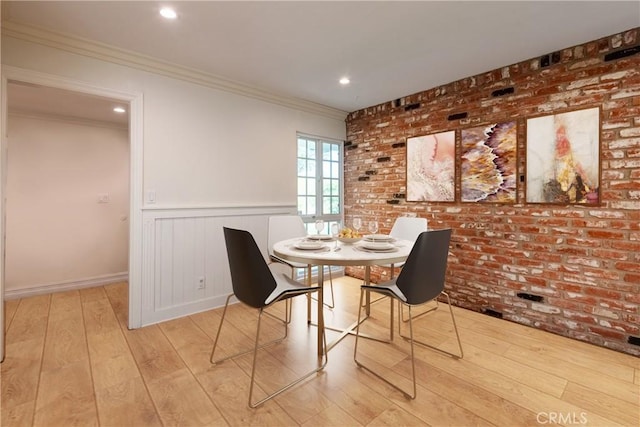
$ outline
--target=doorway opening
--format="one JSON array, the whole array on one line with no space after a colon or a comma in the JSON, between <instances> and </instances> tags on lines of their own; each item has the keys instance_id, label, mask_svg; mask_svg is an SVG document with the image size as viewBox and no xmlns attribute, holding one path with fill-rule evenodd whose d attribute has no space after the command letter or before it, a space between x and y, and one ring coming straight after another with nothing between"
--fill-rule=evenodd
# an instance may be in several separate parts
<instances>
[{"instance_id":1,"label":"doorway opening","mask_svg":"<svg viewBox=\"0 0 640 427\"><path fill-rule=\"evenodd\" d=\"M5 299L93 286L127 280L129 245L129 137L128 102L30 83L9 80L7 87L8 125L6 196Z\"/></svg>"},{"instance_id":2,"label":"doorway opening","mask_svg":"<svg viewBox=\"0 0 640 427\"><path fill-rule=\"evenodd\" d=\"M118 221L127 242L125 249L128 253L125 271L129 286L128 328L141 327L142 267L142 165L143 161L142 138L142 94L133 94L91 85L78 81L10 66L2 66L2 110L0 175L1 179L0 193L0 301L4 302L5 293L7 221L7 206L12 204L7 188L10 137L8 130L11 114L21 117L47 115L42 111L24 112L22 107L11 113L8 105L15 100L6 92L15 85L35 89L43 89L51 91L67 91L76 96L117 103L128 111L128 125L125 132L128 143L128 165L124 168L128 186L125 197L128 201L123 213L118 211ZM116 194L105 188L94 187L85 197L94 205L103 205L96 209L114 206L113 200ZM78 280L71 279L66 282L68 286L84 287L91 285L91 280L101 281L105 277L79 277ZM4 304L0 304L0 360L4 358ZM63 103L54 103L52 107L54 111L49 118L52 122L65 122L59 116L65 116ZM101 119L94 117L83 117L71 120L75 126L100 123ZM36 227L47 220L49 209L43 208ZM61 198L66 194L62 189L54 195L54 201L56 195ZM88 150L91 143L84 147L76 146L79 151ZM74 231L66 229L67 236ZM109 276L109 274L98 274L98 276ZM109 209L102 209L97 212L104 212ZM72 151L70 156L79 154ZM43 109L42 103L36 103ZM32 265L36 270L39 265ZM101 245L96 240L95 245Z\"/></svg>"}]
</instances>

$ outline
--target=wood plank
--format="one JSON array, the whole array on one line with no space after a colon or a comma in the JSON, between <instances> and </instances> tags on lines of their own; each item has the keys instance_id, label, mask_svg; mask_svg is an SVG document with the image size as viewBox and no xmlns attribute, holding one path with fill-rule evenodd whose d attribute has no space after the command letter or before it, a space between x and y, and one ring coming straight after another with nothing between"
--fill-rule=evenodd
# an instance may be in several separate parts
<instances>
[{"instance_id":1,"label":"wood plank","mask_svg":"<svg viewBox=\"0 0 640 427\"><path fill-rule=\"evenodd\" d=\"M218 424L222 421L222 415L187 368L174 372L159 379L147 382L147 386L164 426L204 426Z\"/></svg>"},{"instance_id":2,"label":"wood plank","mask_svg":"<svg viewBox=\"0 0 640 427\"><path fill-rule=\"evenodd\" d=\"M466 320L474 325L471 329L476 330L488 330L499 333L503 335L508 334L519 341L524 347L527 343L536 347L540 345L551 347L558 345L573 357L573 354L593 358L602 362L627 366L634 368L637 366L637 357L622 353L606 348L554 334L538 329L485 315L481 315L472 311L454 307L456 316Z\"/></svg>"},{"instance_id":3,"label":"wood plank","mask_svg":"<svg viewBox=\"0 0 640 427\"><path fill-rule=\"evenodd\" d=\"M422 386L422 381L418 381L415 400L408 399L402 394L370 374L364 373L380 383L386 391L385 396L399 407L409 412L430 425L459 425L492 426L487 420L477 415L454 402L443 398L427 388ZM400 386L404 391L412 391L412 382L410 378L402 375L402 371L396 367L389 368L376 362L373 357L363 357L364 364L391 382ZM406 363L411 363L407 359Z\"/></svg>"},{"instance_id":4,"label":"wood plank","mask_svg":"<svg viewBox=\"0 0 640 427\"><path fill-rule=\"evenodd\" d=\"M221 412L229 425L236 426L258 425L263 426L297 425L294 421L274 400L253 410L248 407L247 403L249 391L249 377L232 361L227 361L196 375L198 381ZM265 395L258 387L255 393L254 399L259 399Z\"/></svg>"},{"instance_id":5,"label":"wood plank","mask_svg":"<svg viewBox=\"0 0 640 427\"><path fill-rule=\"evenodd\" d=\"M551 396L561 397L564 391L568 381L557 374L550 374L541 369L532 367L523 363L485 351L469 344L464 344L464 361L484 368L496 374L510 378L520 382ZM457 351L457 342L452 339L449 348L454 347Z\"/></svg>"},{"instance_id":6,"label":"wood plank","mask_svg":"<svg viewBox=\"0 0 640 427\"><path fill-rule=\"evenodd\" d=\"M0 413L0 419L2 427L20 427L32 425L35 408L35 399L15 406L7 407L2 406L2 410Z\"/></svg>"},{"instance_id":7,"label":"wood plank","mask_svg":"<svg viewBox=\"0 0 640 427\"><path fill-rule=\"evenodd\" d=\"M13 300L4 300L5 325L4 323L5 329L5 333L9 328L14 316L17 311L19 305L21 300L17 299Z\"/></svg>"},{"instance_id":8,"label":"wood plank","mask_svg":"<svg viewBox=\"0 0 640 427\"><path fill-rule=\"evenodd\" d=\"M456 317L456 321L458 325L458 330L464 348L464 343L471 343L478 348L496 354L503 355L513 344L508 341L509 335L504 334L497 336L492 334L488 335L478 331L469 329L476 323L465 319L461 320ZM422 317L417 320L418 325L423 322L429 324L429 327L438 328L447 331L447 340L440 345L444 345L455 338L455 333L453 330L451 318L445 304L441 304L439 309ZM454 316L457 311L454 306ZM457 344L453 350L457 351ZM402 328L406 329L404 324Z\"/></svg>"},{"instance_id":9,"label":"wood plank","mask_svg":"<svg viewBox=\"0 0 640 427\"><path fill-rule=\"evenodd\" d=\"M332 405L307 422L302 424L303 427L310 426L308 427L317 426L356 426L363 425L360 422L336 405Z\"/></svg>"},{"instance_id":10,"label":"wood plank","mask_svg":"<svg viewBox=\"0 0 640 427\"><path fill-rule=\"evenodd\" d=\"M46 332L51 298L49 294L22 299L13 318L11 326L7 331L6 340L7 343L13 343L35 339L39 339L43 340Z\"/></svg>"},{"instance_id":11,"label":"wood plank","mask_svg":"<svg viewBox=\"0 0 640 427\"><path fill-rule=\"evenodd\" d=\"M619 423L623 425L632 426L636 426L640 425L640 400L632 403L600 393L593 389L585 387L576 383L570 382L563 396L563 400L584 408L588 408L588 412L585 412L587 418L591 413L595 413ZM640 392L636 397L640 399Z\"/></svg>"},{"instance_id":12,"label":"wood plank","mask_svg":"<svg viewBox=\"0 0 640 427\"><path fill-rule=\"evenodd\" d=\"M137 362L140 371L146 382L159 379L166 375L169 375L185 367L185 365L169 342L161 331L158 325L153 325L125 332L125 337L130 347L132 353Z\"/></svg>"},{"instance_id":13,"label":"wood plank","mask_svg":"<svg viewBox=\"0 0 640 427\"><path fill-rule=\"evenodd\" d=\"M51 294L51 302L49 316L49 323L64 320L73 320L80 324L83 323L81 301L79 291L69 291L67 292L63 292Z\"/></svg>"},{"instance_id":14,"label":"wood plank","mask_svg":"<svg viewBox=\"0 0 640 427\"><path fill-rule=\"evenodd\" d=\"M249 337L230 322L225 322L220 333L220 337L215 354L215 360L220 360L221 358L228 357L234 354L248 350L253 348L255 329ZM210 339L208 349L200 348L197 351L208 353L206 361L210 360L210 354L213 348L213 343L221 317L221 312L219 309L217 313L210 312L197 314L190 317L199 328L208 335ZM199 367L193 367L199 370L202 366L202 360L198 362Z\"/></svg>"},{"instance_id":15,"label":"wood plank","mask_svg":"<svg viewBox=\"0 0 640 427\"><path fill-rule=\"evenodd\" d=\"M121 383L109 387L96 390L96 401L98 409L100 425L105 426L146 426L150 427L163 425L156 411L143 381L141 377L135 377Z\"/></svg>"},{"instance_id":16,"label":"wood plank","mask_svg":"<svg viewBox=\"0 0 640 427\"><path fill-rule=\"evenodd\" d=\"M514 325L516 334L509 334L511 344L526 348L538 354L545 354L559 359L570 360L574 364L599 372L604 375L611 376L628 381L632 379L632 368L627 362L627 355L621 355L611 350L599 349L596 353L586 344L580 346L584 351L577 350L567 346L566 337L563 346L558 347L551 342L540 339L544 337L537 335L531 339L527 326ZM505 336L503 325L478 322L472 327L473 331L494 337ZM609 362L603 363L604 354ZM573 344L579 341L568 341Z\"/></svg>"},{"instance_id":17,"label":"wood plank","mask_svg":"<svg viewBox=\"0 0 640 427\"><path fill-rule=\"evenodd\" d=\"M82 305L85 322L87 328L86 332L88 335L97 334L101 334L108 331L121 328L119 323L108 299L104 299L85 301L83 301Z\"/></svg>"},{"instance_id":18,"label":"wood plank","mask_svg":"<svg viewBox=\"0 0 640 427\"><path fill-rule=\"evenodd\" d=\"M96 287L84 288L79 290L81 298L81 301L83 304L88 302L95 301L108 301L107 295L103 286L98 286Z\"/></svg>"},{"instance_id":19,"label":"wood plank","mask_svg":"<svg viewBox=\"0 0 640 427\"><path fill-rule=\"evenodd\" d=\"M381 394L357 380L359 368L353 363L351 351L346 359L332 358L322 374L309 384L318 389L332 402L361 423L366 424L372 421L387 409L392 407L393 403Z\"/></svg>"},{"instance_id":20,"label":"wood plank","mask_svg":"<svg viewBox=\"0 0 640 427\"><path fill-rule=\"evenodd\" d=\"M189 317L187 317L160 324L160 328L186 365L188 366L191 372L197 373L211 368L210 355L212 348L212 339Z\"/></svg>"},{"instance_id":21,"label":"wood plank","mask_svg":"<svg viewBox=\"0 0 640 427\"><path fill-rule=\"evenodd\" d=\"M6 353L4 362L0 364L1 374L0 379L2 412L8 411L13 408L29 402L33 403L31 410L31 418L35 409L35 401L37 395L44 341L43 337L34 339L15 342L7 342L5 349Z\"/></svg>"},{"instance_id":22,"label":"wood plank","mask_svg":"<svg viewBox=\"0 0 640 427\"><path fill-rule=\"evenodd\" d=\"M548 395L519 382L506 377L499 376L486 369L462 360L456 360L433 351L429 352L419 352L416 356L426 363L430 364L450 374L463 378L468 382L497 395L536 414L540 412L555 412L560 413L570 412L579 413L585 409L569 403L561 399ZM590 413L589 425L602 426L600 425L615 426L621 425L612 420Z\"/></svg>"},{"instance_id":23,"label":"wood plank","mask_svg":"<svg viewBox=\"0 0 640 427\"><path fill-rule=\"evenodd\" d=\"M297 386L289 393L285 393L275 398L276 401L281 408L299 424L315 419L323 411L328 408L333 404L326 395L314 386L315 377L311 377L309 380Z\"/></svg>"},{"instance_id":24,"label":"wood plank","mask_svg":"<svg viewBox=\"0 0 640 427\"><path fill-rule=\"evenodd\" d=\"M87 340L90 358L94 362L119 356L126 354L131 355L130 349L122 331L120 329L116 330L111 330L104 333L87 335Z\"/></svg>"},{"instance_id":25,"label":"wood plank","mask_svg":"<svg viewBox=\"0 0 640 427\"><path fill-rule=\"evenodd\" d=\"M130 379L141 377L140 372L131 354L126 353L121 355L109 358L105 358L96 361L92 360L91 365L95 392L110 388L126 382Z\"/></svg>"},{"instance_id":26,"label":"wood plank","mask_svg":"<svg viewBox=\"0 0 640 427\"><path fill-rule=\"evenodd\" d=\"M416 363L416 375L421 386L430 390L444 399L454 402L480 417L484 418L491 423L500 426L512 425L523 426L539 426L534 413L512 402L506 398L497 395L470 382L465 381L465 379L448 373L418 359ZM410 365L407 361L397 367L398 372L408 378L411 374Z\"/></svg>"},{"instance_id":27,"label":"wood plank","mask_svg":"<svg viewBox=\"0 0 640 427\"><path fill-rule=\"evenodd\" d=\"M530 351L514 346L505 356L531 367L544 370L555 375L561 376L570 381L623 400L632 403L638 403L638 387L632 383L605 376L590 369L574 365L569 361L564 359L558 359L541 355L532 356Z\"/></svg>"},{"instance_id":28,"label":"wood plank","mask_svg":"<svg viewBox=\"0 0 640 427\"><path fill-rule=\"evenodd\" d=\"M380 426L389 426L393 427L400 426L426 426L428 425L418 418L395 405L385 410L378 416L366 425L371 427Z\"/></svg>"},{"instance_id":29,"label":"wood plank","mask_svg":"<svg viewBox=\"0 0 640 427\"><path fill-rule=\"evenodd\" d=\"M47 334L44 350L42 371L60 368L68 364L72 364L79 361L88 361L88 354L83 322L78 323L74 314L61 320L50 321L48 325Z\"/></svg>"},{"instance_id":30,"label":"wood plank","mask_svg":"<svg viewBox=\"0 0 640 427\"><path fill-rule=\"evenodd\" d=\"M41 375L35 413L34 426L71 425L87 426L98 425L98 418L89 365L88 360L82 360L57 369L43 371Z\"/></svg>"},{"instance_id":31,"label":"wood plank","mask_svg":"<svg viewBox=\"0 0 640 427\"><path fill-rule=\"evenodd\" d=\"M126 328L128 319L128 286L126 282L124 283L117 283L104 286L105 292L107 294L109 301L118 320L122 327Z\"/></svg>"}]
</instances>

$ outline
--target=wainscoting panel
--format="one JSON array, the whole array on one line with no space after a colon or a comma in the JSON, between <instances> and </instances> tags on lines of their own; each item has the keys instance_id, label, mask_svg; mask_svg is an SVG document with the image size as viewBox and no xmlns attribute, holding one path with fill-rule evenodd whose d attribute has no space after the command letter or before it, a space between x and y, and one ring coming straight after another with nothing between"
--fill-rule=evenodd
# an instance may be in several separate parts
<instances>
[{"instance_id":1,"label":"wainscoting panel","mask_svg":"<svg viewBox=\"0 0 640 427\"><path fill-rule=\"evenodd\" d=\"M226 297L232 290L223 233L224 226L249 230L267 259L267 233L269 216L295 213L296 206L262 206L258 207L235 207L190 209L146 209L143 214L144 232L142 294L143 303L142 314L142 326L222 306ZM200 285L200 278L204 279L204 286Z\"/></svg>"}]
</instances>

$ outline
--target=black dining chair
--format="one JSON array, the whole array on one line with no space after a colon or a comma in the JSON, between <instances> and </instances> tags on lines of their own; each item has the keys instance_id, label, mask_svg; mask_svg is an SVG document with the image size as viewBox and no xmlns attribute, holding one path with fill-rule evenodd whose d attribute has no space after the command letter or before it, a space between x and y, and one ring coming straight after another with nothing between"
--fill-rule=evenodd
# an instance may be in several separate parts
<instances>
[{"instance_id":1,"label":"black dining chair","mask_svg":"<svg viewBox=\"0 0 640 427\"><path fill-rule=\"evenodd\" d=\"M400 273L395 279L379 284L362 285L354 352L354 359L357 365L363 368L402 392L413 400L416 395L416 380L414 350L414 342L426 346L458 358L463 358L463 351L449 296L444 290L445 278L451 233L449 229L422 232L418 237ZM410 342L413 384L413 394L408 393L362 363L358 358L358 344L360 336L360 326L366 319L361 320L363 297L367 291L378 293L396 299L408 308L409 336L399 335ZM412 307L422 305L437 299L440 295L444 295L447 301L460 352L459 355L447 352L424 342L414 339ZM393 303L391 305L390 331L393 332Z\"/></svg>"},{"instance_id":2,"label":"black dining chair","mask_svg":"<svg viewBox=\"0 0 640 427\"><path fill-rule=\"evenodd\" d=\"M276 303L296 296L305 294L309 295L320 290L319 286L305 286L282 273L274 274L269 268L252 235L247 231L223 227L231 276L233 292L227 297L222 316L215 339L210 359L211 363L215 364L253 351L253 359L248 402L250 407L254 408L285 391L323 369L327 364L326 341L326 336L322 330L317 332L323 334L324 350L323 356L319 366L256 402L252 402L258 350L266 346L283 340L287 337L288 327L288 322L270 314L265 309ZM230 300L234 296L242 303L259 310L255 340L252 350L248 350L215 360L214 356ZM284 336L263 344L259 344L261 321L263 314L268 315L281 322L284 326Z\"/></svg>"}]
</instances>

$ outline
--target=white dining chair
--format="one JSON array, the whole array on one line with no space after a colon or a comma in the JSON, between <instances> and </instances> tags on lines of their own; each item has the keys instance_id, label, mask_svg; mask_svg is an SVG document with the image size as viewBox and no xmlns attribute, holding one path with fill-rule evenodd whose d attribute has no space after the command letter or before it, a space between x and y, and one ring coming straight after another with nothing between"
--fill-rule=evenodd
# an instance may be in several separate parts
<instances>
[{"instance_id":1,"label":"white dining chair","mask_svg":"<svg viewBox=\"0 0 640 427\"><path fill-rule=\"evenodd\" d=\"M291 268L291 276L294 280L296 270L302 269L304 273L304 282L306 283L307 279L311 277L311 271L312 265L310 265L284 260L273 254L273 246L276 242L296 238L304 238L308 234L302 218L296 215L278 215L269 217L268 230L268 253L271 261L284 264ZM334 308L334 293L332 280L331 269L329 268L330 287L331 295L331 304L325 303L328 308ZM323 266L318 266L318 268L323 268Z\"/></svg>"},{"instance_id":2,"label":"white dining chair","mask_svg":"<svg viewBox=\"0 0 640 427\"><path fill-rule=\"evenodd\" d=\"M415 242L419 235L428 229L428 220L425 218L411 217L403 216L396 219L390 231L389 235L398 240L407 240L413 242ZM380 266L390 268L390 279L395 278L395 268L404 266L404 262L401 263L387 264ZM371 303L377 302L385 298L385 295L370 302Z\"/></svg>"},{"instance_id":3,"label":"white dining chair","mask_svg":"<svg viewBox=\"0 0 640 427\"><path fill-rule=\"evenodd\" d=\"M398 217L395 221L389 234L392 237L399 240L408 240L412 242L415 242L420 234L421 233L428 230L428 221L426 218L410 217ZM391 279L395 278L395 267L402 267L405 263L389 264L386 266L391 268Z\"/></svg>"}]
</instances>

